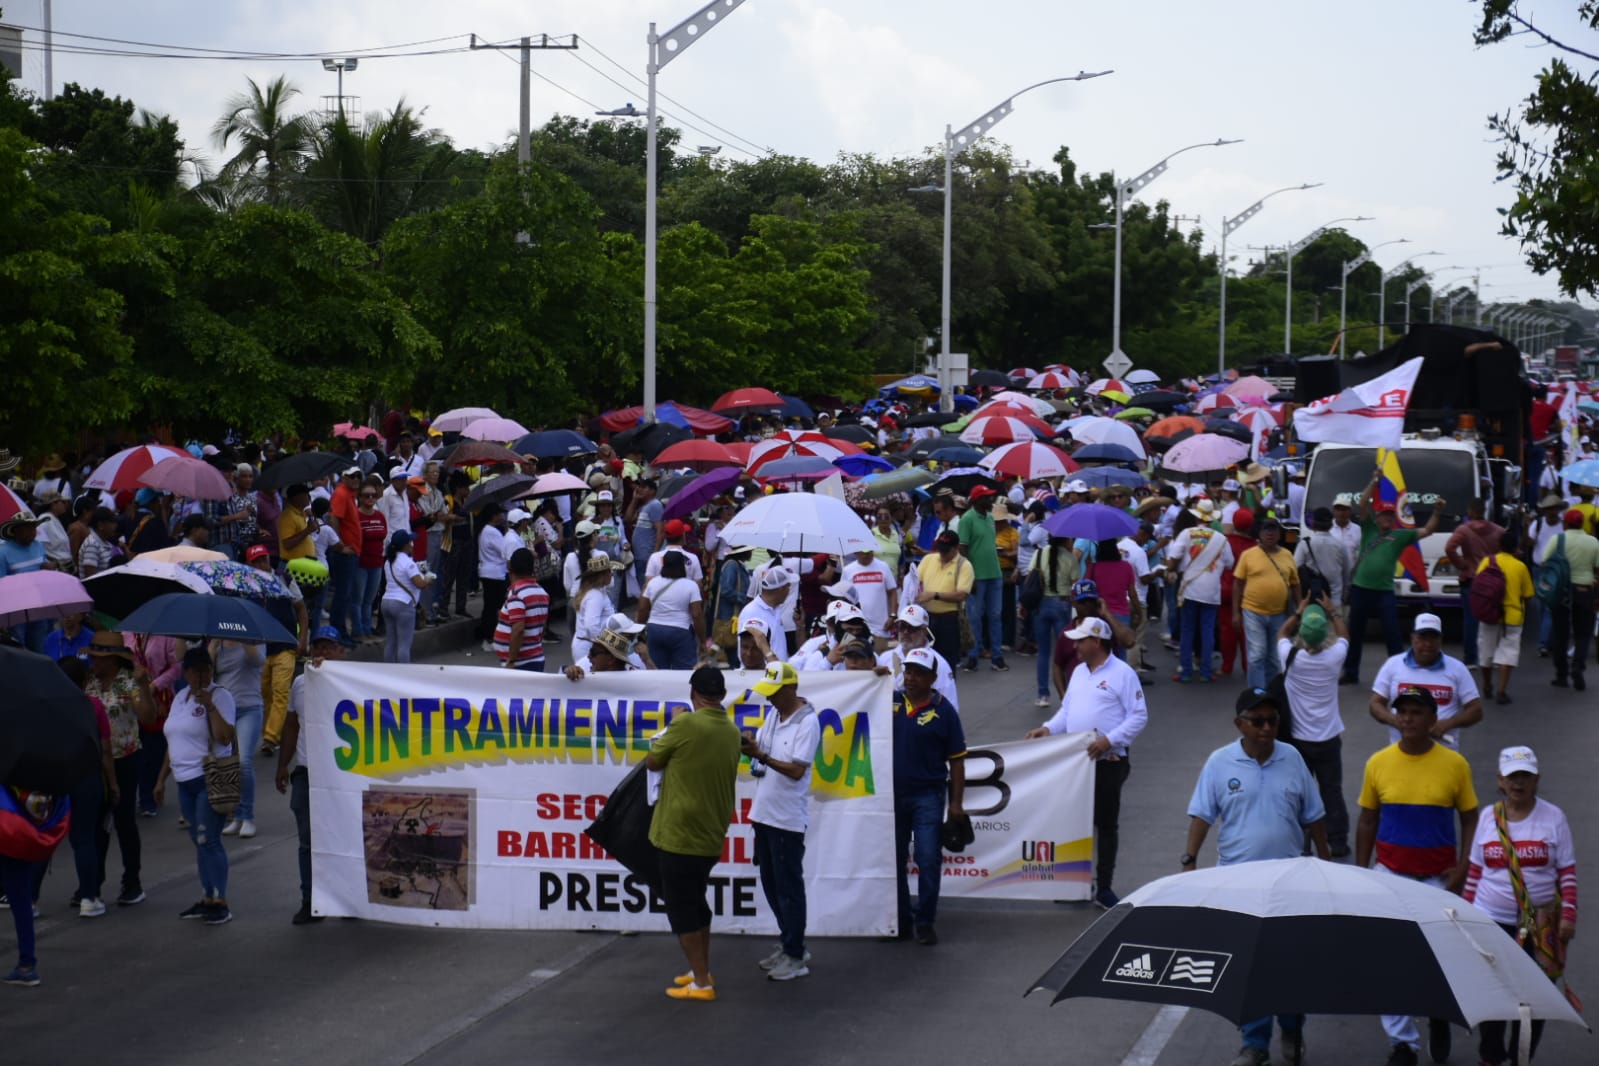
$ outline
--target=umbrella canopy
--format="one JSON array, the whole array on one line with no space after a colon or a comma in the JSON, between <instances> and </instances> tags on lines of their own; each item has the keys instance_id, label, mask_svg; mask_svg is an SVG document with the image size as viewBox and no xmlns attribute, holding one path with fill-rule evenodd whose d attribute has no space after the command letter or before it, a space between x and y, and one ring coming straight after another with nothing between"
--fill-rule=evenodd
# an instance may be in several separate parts
<instances>
[{"instance_id":1,"label":"umbrella canopy","mask_svg":"<svg viewBox=\"0 0 1599 1066\"><path fill-rule=\"evenodd\" d=\"M219 561L180 562L174 565L180 570L197 578L213 593L263 599L288 599L290 594L271 572L265 572L245 564L225 560Z\"/></svg>"},{"instance_id":2,"label":"umbrella canopy","mask_svg":"<svg viewBox=\"0 0 1599 1066\"><path fill-rule=\"evenodd\" d=\"M933 411L914 415L902 420L901 426L905 428L911 428L931 426L942 427L958 421L960 416L940 411Z\"/></svg>"},{"instance_id":3,"label":"umbrella canopy","mask_svg":"<svg viewBox=\"0 0 1599 1066\"><path fill-rule=\"evenodd\" d=\"M965 447L964 442L960 440L958 436L945 435L937 437L924 438L915 442L904 454L913 462L927 461L934 452L946 448Z\"/></svg>"},{"instance_id":4,"label":"umbrella canopy","mask_svg":"<svg viewBox=\"0 0 1599 1066\"><path fill-rule=\"evenodd\" d=\"M1079 446L1072 454L1079 463L1097 462L1102 463L1137 463L1143 459L1143 455L1135 452L1121 444L1099 443Z\"/></svg>"},{"instance_id":5,"label":"umbrella canopy","mask_svg":"<svg viewBox=\"0 0 1599 1066\"><path fill-rule=\"evenodd\" d=\"M979 485L995 487L998 478L991 469L975 466L955 467L941 472L935 484L940 488L947 488L960 495L968 495L972 489Z\"/></svg>"},{"instance_id":6,"label":"umbrella canopy","mask_svg":"<svg viewBox=\"0 0 1599 1066\"><path fill-rule=\"evenodd\" d=\"M907 467L872 478L864 487L863 494L866 499L876 500L899 493L909 492L917 488L933 483L937 478L932 472L922 467Z\"/></svg>"},{"instance_id":7,"label":"umbrella canopy","mask_svg":"<svg viewBox=\"0 0 1599 1066\"><path fill-rule=\"evenodd\" d=\"M1252 441L1253 435L1247 427L1230 419L1219 418L1206 421L1206 435L1220 435L1247 444Z\"/></svg>"},{"instance_id":8,"label":"umbrella canopy","mask_svg":"<svg viewBox=\"0 0 1599 1066\"><path fill-rule=\"evenodd\" d=\"M797 396L781 395L784 404L782 413L786 416L808 420L816 419L816 413L809 403ZM841 401L833 400L831 406L842 406ZM824 404L824 399L818 399L818 404Z\"/></svg>"},{"instance_id":9,"label":"umbrella canopy","mask_svg":"<svg viewBox=\"0 0 1599 1066\"><path fill-rule=\"evenodd\" d=\"M1242 863L1172 875L1143 886L1097 920L1028 991L1054 991L1055 998L1088 997L1176 1004L1204 1009L1238 1023L1275 1014L1412 1014L1471 1026L1486 1020L1514 1020L1523 1005L1537 1018L1584 1024L1557 987L1482 911L1441 888L1353 865L1296 858ZM1367 967L1355 981L1341 967L1306 965L1306 959L1382 958L1382 966Z\"/></svg>"},{"instance_id":10,"label":"umbrella canopy","mask_svg":"<svg viewBox=\"0 0 1599 1066\"><path fill-rule=\"evenodd\" d=\"M830 439L847 441L863 448L874 448L878 445L876 435L867 427L859 425L841 425L832 427L825 431L824 435Z\"/></svg>"},{"instance_id":11,"label":"umbrella canopy","mask_svg":"<svg viewBox=\"0 0 1599 1066\"><path fill-rule=\"evenodd\" d=\"M1017 406L1030 411L1039 418L1049 418L1055 414L1055 408L1048 400L1015 391L1006 391L994 394L980 410L987 410L990 405L1002 403Z\"/></svg>"},{"instance_id":12,"label":"umbrella canopy","mask_svg":"<svg viewBox=\"0 0 1599 1066\"><path fill-rule=\"evenodd\" d=\"M1163 418L1153 423L1144 430L1145 441L1152 437L1175 438L1177 434L1185 430L1191 433L1203 432L1205 428L1205 420L1192 416L1179 415Z\"/></svg>"},{"instance_id":13,"label":"umbrella canopy","mask_svg":"<svg viewBox=\"0 0 1599 1066\"><path fill-rule=\"evenodd\" d=\"M1123 380L1130 385L1155 384L1159 382L1159 376L1154 371L1146 369L1137 369L1128 373Z\"/></svg>"},{"instance_id":14,"label":"umbrella canopy","mask_svg":"<svg viewBox=\"0 0 1599 1066\"><path fill-rule=\"evenodd\" d=\"M658 453L653 462L657 467L666 468L689 467L702 472L724 466L743 466L742 462L731 453L725 445L712 440L688 439L671 445Z\"/></svg>"},{"instance_id":15,"label":"umbrella canopy","mask_svg":"<svg viewBox=\"0 0 1599 1066\"><path fill-rule=\"evenodd\" d=\"M333 427L333 436L355 440L380 437L379 431L369 426L357 425L351 422L336 423Z\"/></svg>"},{"instance_id":16,"label":"umbrella canopy","mask_svg":"<svg viewBox=\"0 0 1599 1066\"><path fill-rule=\"evenodd\" d=\"M756 387L749 387L732 390L723 394L711 406L711 410L715 413L740 415L746 412L762 411L766 412L784 410L786 401L779 395L768 389Z\"/></svg>"},{"instance_id":17,"label":"umbrella canopy","mask_svg":"<svg viewBox=\"0 0 1599 1066\"><path fill-rule=\"evenodd\" d=\"M6 699L0 702L0 783L14 789L59 795L70 792L100 765L99 733L88 698L49 657L11 646L0 646L0 675L6 678Z\"/></svg>"},{"instance_id":18,"label":"umbrella canopy","mask_svg":"<svg viewBox=\"0 0 1599 1066\"><path fill-rule=\"evenodd\" d=\"M1046 518L1044 528L1051 536L1087 539L1095 542L1134 535L1138 528L1138 520L1123 510L1099 503L1081 503L1063 508Z\"/></svg>"},{"instance_id":19,"label":"umbrella canopy","mask_svg":"<svg viewBox=\"0 0 1599 1066\"><path fill-rule=\"evenodd\" d=\"M1212 393L1200 398L1193 406L1193 410L1197 413L1206 414L1233 410L1237 405L1237 401L1220 393Z\"/></svg>"},{"instance_id":20,"label":"umbrella canopy","mask_svg":"<svg viewBox=\"0 0 1599 1066\"><path fill-rule=\"evenodd\" d=\"M480 481L469 493L465 502L466 510L477 511L492 503L503 504L511 500L519 498L535 484L537 479L532 475L513 473L498 476Z\"/></svg>"},{"instance_id":21,"label":"umbrella canopy","mask_svg":"<svg viewBox=\"0 0 1599 1066\"><path fill-rule=\"evenodd\" d=\"M453 432L459 433L469 424L480 419L499 418L498 412L486 407L462 407L443 412L431 420L430 428L438 430L442 433ZM335 435L339 435L337 426L335 426Z\"/></svg>"},{"instance_id":22,"label":"umbrella canopy","mask_svg":"<svg viewBox=\"0 0 1599 1066\"><path fill-rule=\"evenodd\" d=\"M1142 419L1155 417L1155 411L1142 407L1129 407L1114 413L1113 418L1123 421Z\"/></svg>"},{"instance_id":23,"label":"umbrella canopy","mask_svg":"<svg viewBox=\"0 0 1599 1066\"><path fill-rule=\"evenodd\" d=\"M332 476L351 465L351 460L333 453L322 451L313 451L293 454L281 458L263 467L258 476L257 487L264 490L281 490L292 484L309 484L319 479Z\"/></svg>"},{"instance_id":24,"label":"umbrella canopy","mask_svg":"<svg viewBox=\"0 0 1599 1066\"><path fill-rule=\"evenodd\" d=\"M1582 485L1599 487L1599 460L1591 459L1574 462L1568 465L1559 471L1559 477L1563 480Z\"/></svg>"},{"instance_id":25,"label":"umbrella canopy","mask_svg":"<svg viewBox=\"0 0 1599 1066\"><path fill-rule=\"evenodd\" d=\"M596 453L599 446L582 434L570 429L558 429L530 433L523 436L510 445L511 450L521 455L531 455L541 459L563 458Z\"/></svg>"},{"instance_id":26,"label":"umbrella canopy","mask_svg":"<svg viewBox=\"0 0 1599 1066\"><path fill-rule=\"evenodd\" d=\"M720 495L731 490L743 477L743 471L737 466L723 466L702 474L669 496L663 515L667 519L685 517Z\"/></svg>"},{"instance_id":27,"label":"umbrella canopy","mask_svg":"<svg viewBox=\"0 0 1599 1066\"><path fill-rule=\"evenodd\" d=\"M78 578L61 572L40 570L0 577L0 626L11 626L33 621L51 619L90 610L93 606L92 597Z\"/></svg>"},{"instance_id":28,"label":"umbrella canopy","mask_svg":"<svg viewBox=\"0 0 1599 1066\"><path fill-rule=\"evenodd\" d=\"M1190 403L1192 398L1186 394L1167 390L1155 390L1138 393L1138 403L1142 406L1158 410L1169 410L1178 406Z\"/></svg>"},{"instance_id":29,"label":"umbrella canopy","mask_svg":"<svg viewBox=\"0 0 1599 1066\"><path fill-rule=\"evenodd\" d=\"M1119 379L1107 378L1102 378L1094 381L1085 387L1085 391L1092 395L1103 395L1107 393L1116 393L1124 395L1130 395L1132 391L1130 386Z\"/></svg>"},{"instance_id":30,"label":"umbrella canopy","mask_svg":"<svg viewBox=\"0 0 1599 1066\"><path fill-rule=\"evenodd\" d=\"M858 478L877 472L887 472L896 468L891 461L874 455L861 454L859 455L845 455L833 461L833 465L847 475Z\"/></svg>"},{"instance_id":31,"label":"umbrella canopy","mask_svg":"<svg viewBox=\"0 0 1599 1066\"><path fill-rule=\"evenodd\" d=\"M1009 386L1010 380L1003 372L985 369L972 372L968 379L968 384L974 387L988 387L1005 388Z\"/></svg>"},{"instance_id":32,"label":"umbrella canopy","mask_svg":"<svg viewBox=\"0 0 1599 1066\"><path fill-rule=\"evenodd\" d=\"M1273 395L1278 391L1276 386L1265 379L1258 376L1251 375L1238 378L1223 390L1225 395L1238 399L1253 397L1266 398Z\"/></svg>"},{"instance_id":33,"label":"umbrella canopy","mask_svg":"<svg viewBox=\"0 0 1599 1066\"><path fill-rule=\"evenodd\" d=\"M479 418L468 423L459 431L463 437L479 441L508 442L527 435L529 431L526 427L513 419L496 416Z\"/></svg>"},{"instance_id":34,"label":"umbrella canopy","mask_svg":"<svg viewBox=\"0 0 1599 1066\"><path fill-rule=\"evenodd\" d=\"M748 473L760 477L764 465L781 459L799 457L810 457L821 458L827 463L846 454L844 446L847 442L831 440L816 433L816 440L803 440L780 434L756 445L752 450L745 468Z\"/></svg>"},{"instance_id":35,"label":"umbrella canopy","mask_svg":"<svg viewBox=\"0 0 1599 1066\"><path fill-rule=\"evenodd\" d=\"M31 510L20 497L2 482L0 482L0 523L4 522L25 510Z\"/></svg>"},{"instance_id":36,"label":"umbrella canopy","mask_svg":"<svg viewBox=\"0 0 1599 1066\"><path fill-rule=\"evenodd\" d=\"M527 498L542 497L584 492L588 491L588 486L582 479L563 471L553 471L536 477L533 486L517 498Z\"/></svg>"},{"instance_id":37,"label":"umbrella canopy","mask_svg":"<svg viewBox=\"0 0 1599 1066\"><path fill-rule=\"evenodd\" d=\"M1018 379L1025 380L1029 380L1037 376L1039 372L1037 369L1025 366L1021 366L1013 369L1008 372L1007 377L1013 380Z\"/></svg>"},{"instance_id":38,"label":"umbrella canopy","mask_svg":"<svg viewBox=\"0 0 1599 1066\"><path fill-rule=\"evenodd\" d=\"M113 618L125 618L145 603L163 594L209 594L211 590L203 579L183 569L177 562L157 560L151 557L161 553L151 552L123 565L104 570L84 580L83 584L92 599L95 609ZM219 553L214 553L220 561L227 559Z\"/></svg>"},{"instance_id":39,"label":"umbrella canopy","mask_svg":"<svg viewBox=\"0 0 1599 1066\"><path fill-rule=\"evenodd\" d=\"M1025 387L1036 390L1059 390L1073 387L1073 383L1067 374L1054 371L1046 371L1030 378Z\"/></svg>"},{"instance_id":40,"label":"umbrella canopy","mask_svg":"<svg viewBox=\"0 0 1599 1066\"><path fill-rule=\"evenodd\" d=\"M521 453L491 441L466 440L441 450L442 460L446 465L454 467L493 465L502 463L521 464L524 460Z\"/></svg>"},{"instance_id":41,"label":"umbrella canopy","mask_svg":"<svg viewBox=\"0 0 1599 1066\"><path fill-rule=\"evenodd\" d=\"M983 457L985 453L974 447L963 445L957 445L941 448L932 452L929 458L935 462L954 465L970 465L978 463Z\"/></svg>"},{"instance_id":42,"label":"umbrella canopy","mask_svg":"<svg viewBox=\"0 0 1599 1066\"><path fill-rule=\"evenodd\" d=\"M1145 452L1137 431L1133 427L1110 418L1095 416L1074 421L1070 428L1071 436L1077 443L1096 444L1117 444L1135 453L1135 458L1142 458Z\"/></svg>"},{"instance_id":43,"label":"umbrella canopy","mask_svg":"<svg viewBox=\"0 0 1599 1066\"><path fill-rule=\"evenodd\" d=\"M658 422L644 425L617 435L612 442L617 453L625 455L635 450L652 462L660 453L674 444L692 439L695 433L690 428L667 422Z\"/></svg>"},{"instance_id":44,"label":"umbrella canopy","mask_svg":"<svg viewBox=\"0 0 1599 1066\"><path fill-rule=\"evenodd\" d=\"M1089 487L1102 489L1111 485L1117 485L1136 488L1147 483L1148 479L1140 472L1123 467L1111 466L1088 466L1072 475L1072 480L1085 482Z\"/></svg>"},{"instance_id":45,"label":"umbrella canopy","mask_svg":"<svg viewBox=\"0 0 1599 1066\"><path fill-rule=\"evenodd\" d=\"M1016 477L1028 480L1064 476L1080 469L1080 465L1063 451L1053 446L1034 441L1023 441L1000 447L978 461L979 465L1003 475Z\"/></svg>"},{"instance_id":46,"label":"umbrella canopy","mask_svg":"<svg viewBox=\"0 0 1599 1066\"><path fill-rule=\"evenodd\" d=\"M195 500L225 500L233 494L233 487L230 481L214 467L203 461L191 458L174 458L156 464L137 477L139 484Z\"/></svg>"},{"instance_id":47,"label":"umbrella canopy","mask_svg":"<svg viewBox=\"0 0 1599 1066\"><path fill-rule=\"evenodd\" d=\"M1280 426L1274 413L1267 408L1248 408L1233 415L1233 421L1247 429L1251 435L1251 454L1257 458L1264 454L1271 433Z\"/></svg>"},{"instance_id":48,"label":"umbrella canopy","mask_svg":"<svg viewBox=\"0 0 1599 1066\"><path fill-rule=\"evenodd\" d=\"M1164 469L1179 473L1200 473L1224 470L1246 460L1250 451L1247 443L1213 433L1196 435L1178 443L1169 449L1162 458L1161 465Z\"/></svg>"},{"instance_id":49,"label":"umbrella canopy","mask_svg":"<svg viewBox=\"0 0 1599 1066\"><path fill-rule=\"evenodd\" d=\"M691 430L695 435L706 436L726 432L735 425L731 420L708 411L672 402L658 404L656 411L656 421ZM602 429L608 433L619 434L628 429L641 427L643 423L643 409L640 405L607 412L601 415L598 421Z\"/></svg>"},{"instance_id":50,"label":"umbrella canopy","mask_svg":"<svg viewBox=\"0 0 1599 1066\"><path fill-rule=\"evenodd\" d=\"M959 433L960 439L968 444L989 446L1034 440L1054 435L1050 426L1034 416L1026 415L995 415L976 417Z\"/></svg>"},{"instance_id":51,"label":"umbrella canopy","mask_svg":"<svg viewBox=\"0 0 1599 1066\"><path fill-rule=\"evenodd\" d=\"M127 616L116 628L122 632L180 637L191 640L224 639L250 643L272 643L295 644L295 637L263 608L247 599L236 596L197 596L184 593L173 593L156 597Z\"/></svg>"},{"instance_id":52,"label":"umbrella canopy","mask_svg":"<svg viewBox=\"0 0 1599 1066\"><path fill-rule=\"evenodd\" d=\"M194 460L188 452L179 448L154 444L136 446L118 452L100 464L85 481L85 487L114 492L133 491L145 486L139 479L155 465L176 459Z\"/></svg>"},{"instance_id":53,"label":"umbrella canopy","mask_svg":"<svg viewBox=\"0 0 1599 1066\"><path fill-rule=\"evenodd\" d=\"M785 481L795 480L799 481L820 480L842 471L831 460L817 456L795 455L764 462L752 476L760 480Z\"/></svg>"},{"instance_id":54,"label":"umbrella canopy","mask_svg":"<svg viewBox=\"0 0 1599 1066\"><path fill-rule=\"evenodd\" d=\"M722 530L721 535L731 545L749 545L775 552L801 552L852 555L859 551L876 551L876 540L862 519L843 501L830 496L803 492L763 496L740 511Z\"/></svg>"},{"instance_id":55,"label":"umbrella canopy","mask_svg":"<svg viewBox=\"0 0 1599 1066\"><path fill-rule=\"evenodd\" d=\"M141 553L135 562L160 562L171 563L184 562L227 561L229 557L222 552L199 548L189 544L180 544L172 547Z\"/></svg>"},{"instance_id":56,"label":"umbrella canopy","mask_svg":"<svg viewBox=\"0 0 1599 1066\"><path fill-rule=\"evenodd\" d=\"M920 397L929 397L939 392L939 385L937 379L928 375L911 375L879 388L879 395L886 398L892 398L902 395L908 395Z\"/></svg>"}]
</instances>

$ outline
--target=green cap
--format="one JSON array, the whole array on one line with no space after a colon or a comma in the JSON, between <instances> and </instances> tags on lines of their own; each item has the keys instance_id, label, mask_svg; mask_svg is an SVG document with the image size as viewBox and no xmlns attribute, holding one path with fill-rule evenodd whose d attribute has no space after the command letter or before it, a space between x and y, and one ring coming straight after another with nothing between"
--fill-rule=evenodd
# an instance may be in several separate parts
<instances>
[{"instance_id":1,"label":"green cap","mask_svg":"<svg viewBox=\"0 0 1599 1066\"><path fill-rule=\"evenodd\" d=\"M1328 619L1323 608L1317 605L1311 605L1304 611L1300 624L1299 635L1307 646L1318 647L1325 641L1328 630Z\"/></svg>"}]
</instances>

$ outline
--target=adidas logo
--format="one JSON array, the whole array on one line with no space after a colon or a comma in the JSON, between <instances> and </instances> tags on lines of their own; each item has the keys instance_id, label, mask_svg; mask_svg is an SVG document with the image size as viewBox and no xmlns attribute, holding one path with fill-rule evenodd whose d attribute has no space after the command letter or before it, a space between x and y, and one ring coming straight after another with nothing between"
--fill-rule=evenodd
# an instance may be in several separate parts
<instances>
[{"instance_id":1,"label":"adidas logo","mask_svg":"<svg viewBox=\"0 0 1599 1066\"><path fill-rule=\"evenodd\" d=\"M1153 980L1156 976L1153 970L1151 957L1147 952L1139 957L1130 961L1117 969L1115 973L1117 977L1134 978L1145 980Z\"/></svg>"},{"instance_id":2,"label":"adidas logo","mask_svg":"<svg viewBox=\"0 0 1599 1066\"><path fill-rule=\"evenodd\" d=\"M1184 981L1194 984L1210 984L1214 977L1216 964L1214 960L1196 959L1187 955L1178 955L1168 977L1171 981Z\"/></svg>"}]
</instances>

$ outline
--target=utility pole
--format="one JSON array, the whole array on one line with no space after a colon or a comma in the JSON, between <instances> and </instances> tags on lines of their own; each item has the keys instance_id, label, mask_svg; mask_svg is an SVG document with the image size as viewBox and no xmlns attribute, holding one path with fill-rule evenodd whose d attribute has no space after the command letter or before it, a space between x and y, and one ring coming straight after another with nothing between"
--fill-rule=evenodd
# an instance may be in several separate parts
<instances>
[{"instance_id":1,"label":"utility pole","mask_svg":"<svg viewBox=\"0 0 1599 1066\"><path fill-rule=\"evenodd\" d=\"M517 44L495 44L477 41L476 35L472 34L470 40L470 50L503 50L516 49L520 51L520 110L518 140L518 162L524 167L531 162L530 138L531 134L531 53L535 50L576 50L578 46L577 34L572 34L565 38L552 38L547 34L539 34L536 40L530 36L522 36Z\"/></svg>"}]
</instances>

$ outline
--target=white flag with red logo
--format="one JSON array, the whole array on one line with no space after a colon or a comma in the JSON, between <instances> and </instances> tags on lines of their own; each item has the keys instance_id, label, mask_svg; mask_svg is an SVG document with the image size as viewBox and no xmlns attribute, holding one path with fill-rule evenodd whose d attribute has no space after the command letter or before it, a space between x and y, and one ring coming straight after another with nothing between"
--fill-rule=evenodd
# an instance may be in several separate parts
<instances>
[{"instance_id":1,"label":"white flag with red logo","mask_svg":"<svg viewBox=\"0 0 1599 1066\"><path fill-rule=\"evenodd\" d=\"M1294 413L1294 427L1300 439L1307 442L1330 442L1393 449L1399 448L1406 414L1422 363L1422 357L1417 357L1372 380L1344 389L1335 395L1318 400Z\"/></svg>"}]
</instances>

